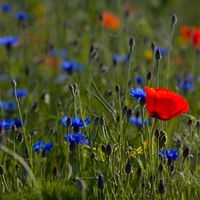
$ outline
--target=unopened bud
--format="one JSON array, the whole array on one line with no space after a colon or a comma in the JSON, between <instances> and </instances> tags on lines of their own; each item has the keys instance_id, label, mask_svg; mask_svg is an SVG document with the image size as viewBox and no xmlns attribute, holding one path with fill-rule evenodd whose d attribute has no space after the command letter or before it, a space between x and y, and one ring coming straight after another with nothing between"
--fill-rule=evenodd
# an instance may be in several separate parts
<instances>
[{"instance_id":1,"label":"unopened bud","mask_svg":"<svg viewBox=\"0 0 200 200\"><path fill-rule=\"evenodd\" d=\"M152 72L148 72L146 76L147 81L150 81L152 78Z\"/></svg>"},{"instance_id":2,"label":"unopened bud","mask_svg":"<svg viewBox=\"0 0 200 200\"><path fill-rule=\"evenodd\" d=\"M128 109L127 112L127 118L129 119L132 115L132 109Z\"/></svg>"},{"instance_id":3,"label":"unopened bud","mask_svg":"<svg viewBox=\"0 0 200 200\"><path fill-rule=\"evenodd\" d=\"M183 151L183 158L187 158L189 156L190 152L190 151L189 147L186 147Z\"/></svg>"},{"instance_id":4,"label":"unopened bud","mask_svg":"<svg viewBox=\"0 0 200 200\"><path fill-rule=\"evenodd\" d=\"M3 175L4 173L4 168L1 164L0 166L0 175Z\"/></svg>"},{"instance_id":5,"label":"unopened bud","mask_svg":"<svg viewBox=\"0 0 200 200\"><path fill-rule=\"evenodd\" d=\"M135 47L135 41L133 37L131 37L129 41L129 45L131 49L134 45Z\"/></svg>"},{"instance_id":6,"label":"unopened bud","mask_svg":"<svg viewBox=\"0 0 200 200\"><path fill-rule=\"evenodd\" d=\"M119 93L121 89L119 85L118 84L115 86L115 90L118 94Z\"/></svg>"},{"instance_id":7,"label":"unopened bud","mask_svg":"<svg viewBox=\"0 0 200 200\"><path fill-rule=\"evenodd\" d=\"M158 62L159 61L162 59L162 55L160 49L157 49L155 53L155 58Z\"/></svg>"},{"instance_id":8,"label":"unopened bud","mask_svg":"<svg viewBox=\"0 0 200 200\"><path fill-rule=\"evenodd\" d=\"M129 174L132 172L132 166L130 162L131 161L128 161L125 167L125 171L128 175Z\"/></svg>"},{"instance_id":9,"label":"unopened bud","mask_svg":"<svg viewBox=\"0 0 200 200\"><path fill-rule=\"evenodd\" d=\"M111 155L112 153L112 147L111 143L108 143L108 146L107 144L105 152L107 155Z\"/></svg>"},{"instance_id":10,"label":"unopened bud","mask_svg":"<svg viewBox=\"0 0 200 200\"><path fill-rule=\"evenodd\" d=\"M55 166L53 169L52 173L55 178L58 174L58 168Z\"/></svg>"},{"instance_id":11,"label":"unopened bud","mask_svg":"<svg viewBox=\"0 0 200 200\"><path fill-rule=\"evenodd\" d=\"M154 53L155 51L156 46L155 42L152 42L151 45L151 49Z\"/></svg>"},{"instance_id":12,"label":"unopened bud","mask_svg":"<svg viewBox=\"0 0 200 200\"><path fill-rule=\"evenodd\" d=\"M158 191L160 194L164 194L166 189L164 183L162 179L161 179L159 184L158 187Z\"/></svg>"},{"instance_id":13,"label":"unopened bud","mask_svg":"<svg viewBox=\"0 0 200 200\"><path fill-rule=\"evenodd\" d=\"M13 78L11 81L11 86L14 88L16 88L17 84L15 80Z\"/></svg>"},{"instance_id":14,"label":"unopened bud","mask_svg":"<svg viewBox=\"0 0 200 200\"><path fill-rule=\"evenodd\" d=\"M171 22L173 26L174 25L177 23L177 18L176 14L173 14L171 18Z\"/></svg>"},{"instance_id":15,"label":"unopened bud","mask_svg":"<svg viewBox=\"0 0 200 200\"><path fill-rule=\"evenodd\" d=\"M97 181L98 188L101 190L105 189L104 188L104 182L103 178L101 174L99 174Z\"/></svg>"}]
</instances>

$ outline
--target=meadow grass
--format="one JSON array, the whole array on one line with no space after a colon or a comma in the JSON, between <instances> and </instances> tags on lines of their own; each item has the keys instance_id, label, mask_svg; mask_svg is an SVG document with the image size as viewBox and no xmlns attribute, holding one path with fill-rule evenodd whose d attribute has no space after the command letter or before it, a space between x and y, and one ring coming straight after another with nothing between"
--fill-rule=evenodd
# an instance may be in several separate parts
<instances>
[{"instance_id":1,"label":"meadow grass","mask_svg":"<svg viewBox=\"0 0 200 200\"><path fill-rule=\"evenodd\" d=\"M200 142L199 133L200 125L199 68L200 63L199 50L191 41L193 36L187 40L181 36L179 29L184 26L198 26L195 10L199 5L198 1L191 2L189 7L186 0L180 2L175 0L167 1L137 2L117 1L52 1L7 1L12 6L9 12L2 11L4 5L0 3L0 22L1 26L0 35L0 100L1 104L0 165L1 186L0 199L101 199L200 199L200 178L199 174L200 162ZM145 103L141 98L134 99L130 93L138 88L145 88L145 86L156 88L166 88L183 96L190 106L190 110L182 115L166 121L149 117ZM108 27L103 21L103 11L112 12L120 21L119 28L115 20L113 27ZM3 44L5 36L15 36L19 38L17 45ZM20 21L15 17L17 12L24 12L28 14L28 18ZM4 102L15 102L12 106L5 106ZM63 61L68 61L65 65L65 71L61 68ZM19 89L25 89L20 96ZM185 8L188 12L187 18L185 14ZM169 156L166 148L170 151Z\"/></svg>"}]
</instances>

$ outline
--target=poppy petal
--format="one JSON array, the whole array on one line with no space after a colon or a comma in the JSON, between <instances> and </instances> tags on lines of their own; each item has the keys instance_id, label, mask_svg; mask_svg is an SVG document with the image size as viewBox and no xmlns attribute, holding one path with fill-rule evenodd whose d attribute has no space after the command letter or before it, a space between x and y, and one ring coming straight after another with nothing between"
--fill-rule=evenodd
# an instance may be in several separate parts
<instances>
[{"instance_id":1,"label":"poppy petal","mask_svg":"<svg viewBox=\"0 0 200 200\"><path fill-rule=\"evenodd\" d=\"M184 113L188 111L190 107L189 105L183 97L176 93L164 88L151 88L147 87L145 88L146 94L146 106L148 114L152 117L162 120L169 120L174 118L175 117L180 116Z\"/></svg>"}]
</instances>

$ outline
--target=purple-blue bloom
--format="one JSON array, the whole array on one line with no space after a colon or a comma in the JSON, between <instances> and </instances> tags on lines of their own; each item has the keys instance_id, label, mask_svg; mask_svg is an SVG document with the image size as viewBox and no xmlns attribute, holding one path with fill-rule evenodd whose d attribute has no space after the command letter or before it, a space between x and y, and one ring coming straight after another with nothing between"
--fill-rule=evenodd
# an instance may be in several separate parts
<instances>
[{"instance_id":1,"label":"purple-blue bloom","mask_svg":"<svg viewBox=\"0 0 200 200\"><path fill-rule=\"evenodd\" d=\"M4 37L0 37L0 46L17 46L19 43L19 38L15 36L6 36Z\"/></svg>"},{"instance_id":2,"label":"purple-blue bloom","mask_svg":"<svg viewBox=\"0 0 200 200\"><path fill-rule=\"evenodd\" d=\"M193 78L191 74L187 74L184 80L181 80L179 77L178 84L179 88L180 88L185 91L191 92L195 91L194 90Z\"/></svg>"},{"instance_id":3,"label":"purple-blue bloom","mask_svg":"<svg viewBox=\"0 0 200 200\"><path fill-rule=\"evenodd\" d=\"M9 102L1 101L1 105L0 106L6 111L13 111L15 108L15 102Z\"/></svg>"},{"instance_id":4,"label":"purple-blue bloom","mask_svg":"<svg viewBox=\"0 0 200 200\"><path fill-rule=\"evenodd\" d=\"M146 94L143 88L138 88L134 89L132 88L130 93L132 97L136 100L142 99L146 99Z\"/></svg>"},{"instance_id":5,"label":"purple-blue bloom","mask_svg":"<svg viewBox=\"0 0 200 200\"><path fill-rule=\"evenodd\" d=\"M69 133L64 135L64 138L65 140L70 142L70 144L81 144L86 145L88 144L88 140L80 133L76 133L75 135L71 132Z\"/></svg>"},{"instance_id":6,"label":"purple-blue bloom","mask_svg":"<svg viewBox=\"0 0 200 200\"><path fill-rule=\"evenodd\" d=\"M0 3L0 8L2 12L7 13L11 11L12 9L12 5L8 3L2 3L1 5Z\"/></svg>"},{"instance_id":7,"label":"purple-blue bloom","mask_svg":"<svg viewBox=\"0 0 200 200\"><path fill-rule=\"evenodd\" d=\"M48 151L51 151L52 147L53 149L53 144L51 142L47 142L47 144L46 144L41 140L40 140L33 145L33 150L34 152L38 152L38 151L42 150L43 154L44 153Z\"/></svg>"},{"instance_id":8,"label":"purple-blue bloom","mask_svg":"<svg viewBox=\"0 0 200 200\"><path fill-rule=\"evenodd\" d=\"M164 158L166 158L170 161L174 161L178 159L178 151L176 150L169 151L166 147L165 149L159 151L158 153L159 157Z\"/></svg>"},{"instance_id":9,"label":"purple-blue bloom","mask_svg":"<svg viewBox=\"0 0 200 200\"><path fill-rule=\"evenodd\" d=\"M159 49L161 53L162 56L166 56L168 54L168 50L159 46L158 45L155 49L155 53L157 50L158 49Z\"/></svg>"},{"instance_id":10,"label":"purple-blue bloom","mask_svg":"<svg viewBox=\"0 0 200 200\"><path fill-rule=\"evenodd\" d=\"M69 74L72 74L73 71L81 71L83 69L83 65L79 63L78 63L75 61L63 61L61 64L61 68L66 72Z\"/></svg>"},{"instance_id":11,"label":"purple-blue bloom","mask_svg":"<svg viewBox=\"0 0 200 200\"><path fill-rule=\"evenodd\" d=\"M142 83L143 85L144 81L143 77L139 76L137 76L136 79L137 84L141 85Z\"/></svg>"},{"instance_id":12,"label":"purple-blue bloom","mask_svg":"<svg viewBox=\"0 0 200 200\"><path fill-rule=\"evenodd\" d=\"M11 128L13 124L16 125L17 128L21 127L22 125L20 120L16 119L3 119L5 120L0 120L0 128L3 129L7 130Z\"/></svg>"},{"instance_id":13,"label":"purple-blue bloom","mask_svg":"<svg viewBox=\"0 0 200 200\"><path fill-rule=\"evenodd\" d=\"M16 14L16 18L19 20L27 20L28 16L28 14L24 12L19 12Z\"/></svg>"},{"instance_id":14,"label":"purple-blue bloom","mask_svg":"<svg viewBox=\"0 0 200 200\"><path fill-rule=\"evenodd\" d=\"M23 89L18 89L16 90L17 96L19 96L21 98L25 98L27 95L27 90ZM12 89L12 95L14 95L14 91Z\"/></svg>"}]
</instances>

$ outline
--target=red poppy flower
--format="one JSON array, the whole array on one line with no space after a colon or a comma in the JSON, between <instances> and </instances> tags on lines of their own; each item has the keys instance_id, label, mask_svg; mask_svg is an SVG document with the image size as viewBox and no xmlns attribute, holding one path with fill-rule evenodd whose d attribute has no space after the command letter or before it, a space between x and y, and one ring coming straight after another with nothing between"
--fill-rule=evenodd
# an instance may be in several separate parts
<instances>
[{"instance_id":1,"label":"red poppy flower","mask_svg":"<svg viewBox=\"0 0 200 200\"><path fill-rule=\"evenodd\" d=\"M148 113L151 117L156 118L162 120L170 120L175 117L180 116L184 113L188 111L190 107L189 105L183 97L176 93L171 91L164 88L153 88L145 87L146 95L146 106Z\"/></svg>"},{"instance_id":2,"label":"red poppy flower","mask_svg":"<svg viewBox=\"0 0 200 200\"><path fill-rule=\"evenodd\" d=\"M109 12L105 11L104 11L101 16L102 18L103 25L107 28L109 28L113 30L117 30L118 29L120 25L120 21L118 17L117 17L113 14Z\"/></svg>"},{"instance_id":3,"label":"red poppy flower","mask_svg":"<svg viewBox=\"0 0 200 200\"><path fill-rule=\"evenodd\" d=\"M200 28L196 27L182 26L180 29L180 34L184 37L188 39L188 40L192 42L193 46L197 49L200 50Z\"/></svg>"}]
</instances>

